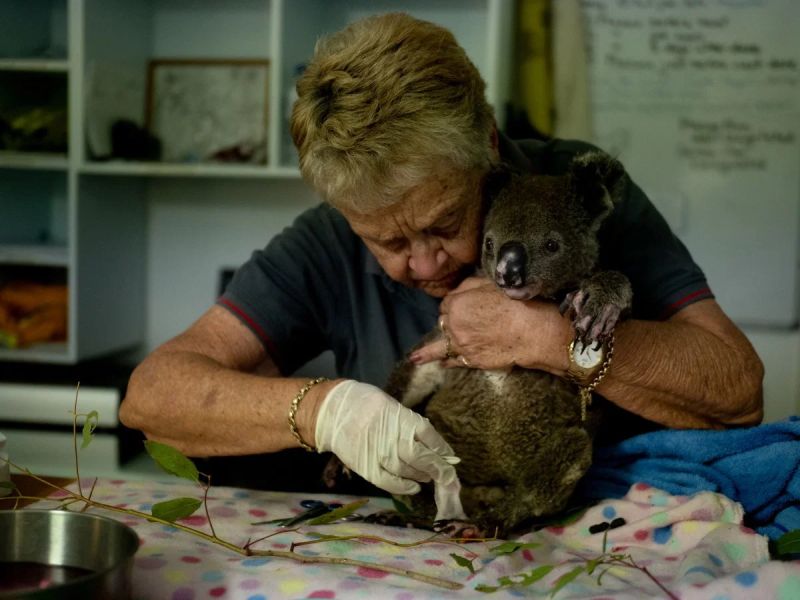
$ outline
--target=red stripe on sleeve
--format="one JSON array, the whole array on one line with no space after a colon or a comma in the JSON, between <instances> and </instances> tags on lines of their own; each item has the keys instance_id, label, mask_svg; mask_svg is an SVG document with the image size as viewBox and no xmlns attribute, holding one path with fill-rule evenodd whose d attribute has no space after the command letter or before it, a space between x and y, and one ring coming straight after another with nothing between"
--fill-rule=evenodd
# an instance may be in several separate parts
<instances>
[{"instance_id":1,"label":"red stripe on sleeve","mask_svg":"<svg viewBox=\"0 0 800 600\"><path fill-rule=\"evenodd\" d=\"M677 312L682 307L694 301L706 298L707 297L714 297L709 287L706 287L699 290L697 290L676 301L671 304L661 313L660 318L665 319Z\"/></svg>"},{"instance_id":2,"label":"red stripe on sleeve","mask_svg":"<svg viewBox=\"0 0 800 600\"><path fill-rule=\"evenodd\" d=\"M239 307L226 298L219 298L218 303L223 304L248 324L257 335L268 350L273 360L276 360L277 354L277 349L261 326L257 323L245 312Z\"/></svg>"}]
</instances>

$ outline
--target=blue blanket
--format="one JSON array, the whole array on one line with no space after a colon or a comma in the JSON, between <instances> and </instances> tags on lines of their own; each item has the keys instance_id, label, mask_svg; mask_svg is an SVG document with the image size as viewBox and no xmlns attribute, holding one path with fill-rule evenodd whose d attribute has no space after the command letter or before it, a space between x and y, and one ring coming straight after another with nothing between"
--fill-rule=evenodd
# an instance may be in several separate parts
<instances>
[{"instance_id":1,"label":"blue blanket","mask_svg":"<svg viewBox=\"0 0 800 600\"><path fill-rule=\"evenodd\" d=\"M719 431L711 430L663 430L644 434L625 440L617 445L597 448L592 466L578 488L580 495L588 499L618 498L624 496L633 483L644 482L675 495L688 495L702 491L716 491L742 504L745 511L747 524L773 540L789 530L800 529L800 417L792 417L787 420L748 428Z\"/></svg>"}]
</instances>

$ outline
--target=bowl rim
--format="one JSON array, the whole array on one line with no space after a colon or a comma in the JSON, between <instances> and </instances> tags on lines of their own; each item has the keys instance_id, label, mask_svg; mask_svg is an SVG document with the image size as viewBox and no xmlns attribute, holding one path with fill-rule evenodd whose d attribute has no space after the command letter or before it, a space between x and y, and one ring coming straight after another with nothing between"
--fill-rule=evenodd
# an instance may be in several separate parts
<instances>
[{"instance_id":1,"label":"bowl rim","mask_svg":"<svg viewBox=\"0 0 800 600\"><path fill-rule=\"evenodd\" d=\"M0 509L0 520L5 515L9 515L13 513L38 514L49 514L68 515L82 519L86 518L106 522L119 527L133 536L132 539L135 543L132 553L123 557L110 566L102 569L92 570L90 572L53 587L54 590L61 587L81 584L93 578L100 578L118 567L126 561L134 558L141 545L141 539L134 529L128 525L116 519L95 513L81 512L61 509L28 508L24 507L17 509ZM9 595L0 591L0 599L17 597L14 595ZM0 562L11 564L21 561L10 561L0 560ZM58 566L67 566L44 562L40 564ZM32 592L41 590L29 590Z\"/></svg>"}]
</instances>

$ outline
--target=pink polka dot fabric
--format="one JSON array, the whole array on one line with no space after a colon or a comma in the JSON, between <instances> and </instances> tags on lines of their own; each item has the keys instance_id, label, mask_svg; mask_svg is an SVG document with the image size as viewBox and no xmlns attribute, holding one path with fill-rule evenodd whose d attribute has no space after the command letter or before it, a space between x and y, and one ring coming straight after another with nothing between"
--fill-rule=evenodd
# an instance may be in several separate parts
<instances>
[{"instance_id":1,"label":"pink polka dot fabric","mask_svg":"<svg viewBox=\"0 0 800 600\"><path fill-rule=\"evenodd\" d=\"M546 599L558 578L602 554L604 539L607 550L632 557L676 597L683 600L704 599L728 600L761 598L800 599L800 562L769 562L766 538L742 525L742 507L721 495L707 492L691 496L672 496L643 484L635 484L624 498L598 503L569 524L545 528L516 538L530 545L508 555L492 552L498 541L467 544L431 543L406 547L363 540L336 540L295 547L296 555L360 561L367 565L304 563L281 557L245 556L172 527L105 510L90 509L132 526L142 541L133 567L134 600L195 600L213 598L256 600L365 598L369 599L412 600L433 598L484 597L475 586L497 586L499 581L516 581L545 564L554 568L533 585L500 588L491 598L527 596ZM300 532L279 532L274 525L251 525L256 522L289 516L301 511L300 500L310 498L347 503L356 498L254 491L219 487L209 492L208 511L217 536L242 548L249 541L254 549L287 552L293 543L314 539L313 534L378 536L406 544L428 538L431 532L348 522L324 526L302 526ZM645 572L624 566L600 567L591 575L584 573L565 586L555 598L634 599L667 597ZM148 512L154 503L178 497L203 497L200 489L177 480L168 482L100 480L94 489L94 500ZM447 590L380 570L382 564L459 583L460 590ZM206 512L202 509L180 523L211 534ZM391 500L375 498L360 512L371 512L391 508ZM470 560L475 573L456 563L452 553ZM33 505L38 508L55 505L49 501ZM596 582L601 571L605 571L600 585Z\"/></svg>"}]
</instances>

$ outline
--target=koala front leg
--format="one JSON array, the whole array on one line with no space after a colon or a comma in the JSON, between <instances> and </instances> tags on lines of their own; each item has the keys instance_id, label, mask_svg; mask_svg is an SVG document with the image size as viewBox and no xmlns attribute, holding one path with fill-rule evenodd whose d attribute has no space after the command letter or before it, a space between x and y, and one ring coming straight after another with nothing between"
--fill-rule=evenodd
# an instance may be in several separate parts
<instances>
[{"instance_id":1,"label":"koala front leg","mask_svg":"<svg viewBox=\"0 0 800 600\"><path fill-rule=\"evenodd\" d=\"M616 271L600 271L582 281L578 290L567 294L560 306L561 314L570 313L577 338L581 339L584 343L603 343L609 338L621 316L630 309L632 301L632 288L626 276Z\"/></svg>"}]
</instances>

